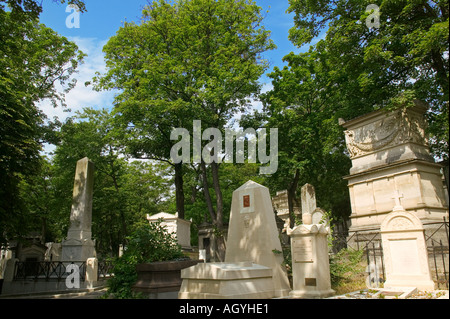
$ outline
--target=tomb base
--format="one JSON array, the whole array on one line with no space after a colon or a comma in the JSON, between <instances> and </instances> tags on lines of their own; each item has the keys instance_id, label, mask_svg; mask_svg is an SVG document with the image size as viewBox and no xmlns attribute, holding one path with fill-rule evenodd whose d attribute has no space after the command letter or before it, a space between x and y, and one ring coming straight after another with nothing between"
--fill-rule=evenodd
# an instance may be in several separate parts
<instances>
[{"instance_id":1,"label":"tomb base","mask_svg":"<svg viewBox=\"0 0 450 319\"><path fill-rule=\"evenodd\" d=\"M89 258L96 257L95 242L89 239L80 240L76 239L68 239L62 242L62 246L61 261L85 261Z\"/></svg>"},{"instance_id":2,"label":"tomb base","mask_svg":"<svg viewBox=\"0 0 450 319\"><path fill-rule=\"evenodd\" d=\"M181 275L183 282L180 291L178 295L179 299L265 299L274 298L275 294L272 273L272 269L250 262L239 262L237 263L208 263L200 264L181 270Z\"/></svg>"},{"instance_id":3,"label":"tomb base","mask_svg":"<svg viewBox=\"0 0 450 319\"><path fill-rule=\"evenodd\" d=\"M335 291L331 289L327 290L323 290L321 291L313 290L315 291L301 290L295 290L291 291L289 295L291 298L308 299L321 299L331 297L335 295Z\"/></svg>"},{"instance_id":4,"label":"tomb base","mask_svg":"<svg viewBox=\"0 0 450 319\"><path fill-rule=\"evenodd\" d=\"M335 291L331 289L331 283L329 261L327 241L327 236L329 232L329 228L321 224L317 224L307 225L303 224L288 230L288 234L291 238L292 271L293 277L293 289L289 295L292 298L316 299L329 297L334 295Z\"/></svg>"}]
</instances>

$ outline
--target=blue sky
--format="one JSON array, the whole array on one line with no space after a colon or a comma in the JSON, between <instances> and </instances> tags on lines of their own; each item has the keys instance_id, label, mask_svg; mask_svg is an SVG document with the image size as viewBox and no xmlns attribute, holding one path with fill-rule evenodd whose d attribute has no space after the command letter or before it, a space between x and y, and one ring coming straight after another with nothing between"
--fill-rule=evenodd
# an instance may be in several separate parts
<instances>
[{"instance_id":1,"label":"blue sky","mask_svg":"<svg viewBox=\"0 0 450 319\"><path fill-rule=\"evenodd\" d=\"M115 92L94 92L91 87L85 87L84 83L91 80L96 71L105 72L105 65L103 57L102 48L108 40L122 26L124 21L139 21L143 6L147 4L147 0L85 0L87 12L81 14L79 28L67 28L66 19L72 12L66 12L67 5L49 0L44 0L43 5L43 11L40 21L62 35L77 43L80 49L87 54L84 64L79 67L79 73L75 76L79 82L71 92L66 95L66 102L70 110L60 108L53 108L48 101L41 102L40 106L50 118L57 116L61 121L84 107L105 108L112 108ZM256 0L257 4L262 7L265 16L264 23L266 29L271 31L271 37L277 46L277 49L265 53L265 57L272 64L266 73L270 73L274 66L283 66L282 57L291 52L305 51L309 48L297 49L288 39L288 31L293 25L293 15L285 13L289 5L287 0ZM264 85L262 90L269 90L271 87L270 80L264 75L260 80ZM254 101L253 106L257 108L258 102Z\"/></svg>"}]
</instances>

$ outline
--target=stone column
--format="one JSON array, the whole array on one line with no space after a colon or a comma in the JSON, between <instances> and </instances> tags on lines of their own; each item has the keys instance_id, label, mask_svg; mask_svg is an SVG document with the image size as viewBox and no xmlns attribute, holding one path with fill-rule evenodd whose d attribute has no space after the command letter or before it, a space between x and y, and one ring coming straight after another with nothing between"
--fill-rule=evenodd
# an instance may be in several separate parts
<instances>
[{"instance_id":1,"label":"stone column","mask_svg":"<svg viewBox=\"0 0 450 319\"><path fill-rule=\"evenodd\" d=\"M328 229L324 225L316 224L310 225L300 225L294 228L288 230L288 234L291 238L292 269L293 279L293 289L289 295L294 298L304 298L309 299L331 297L335 292L331 288L331 283L329 261L327 241Z\"/></svg>"},{"instance_id":2,"label":"stone column","mask_svg":"<svg viewBox=\"0 0 450 319\"><path fill-rule=\"evenodd\" d=\"M98 280L98 262L97 258L88 258L86 262L86 279L85 279L87 286L87 288L94 288L95 285Z\"/></svg>"},{"instance_id":3,"label":"stone column","mask_svg":"<svg viewBox=\"0 0 450 319\"><path fill-rule=\"evenodd\" d=\"M77 161L73 193L73 198L70 219L70 226L68 232L67 239L62 242L62 261L85 261L89 258L96 256L95 248L95 244L91 237L92 211L93 186L94 172L94 165L87 157Z\"/></svg>"}]
</instances>

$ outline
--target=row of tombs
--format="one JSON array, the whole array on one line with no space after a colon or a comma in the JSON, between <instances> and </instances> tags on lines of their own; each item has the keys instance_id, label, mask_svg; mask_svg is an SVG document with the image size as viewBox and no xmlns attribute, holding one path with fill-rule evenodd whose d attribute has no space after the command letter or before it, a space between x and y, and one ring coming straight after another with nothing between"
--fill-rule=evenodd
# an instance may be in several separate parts
<instances>
[{"instance_id":1,"label":"row of tombs","mask_svg":"<svg viewBox=\"0 0 450 319\"><path fill-rule=\"evenodd\" d=\"M348 121L340 120L340 125L344 126L347 147L352 163L349 175L344 177L348 182L352 211L347 242L351 247L359 247L358 234L364 234L363 238L379 238L384 251L382 256L386 275L385 288L412 287L426 291L433 291L437 285L432 279L430 267L425 231L433 234L434 240L446 243L443 268L435 271L442 271L448 285L448 168L436 163L430 154L424 116L427 107L417 101L414 107L388 112L379 110ZM330 229L324 211L316 206L314 187L308 184L301 188L301 204L293 211L301 215L302 224L290 229L286 190L278 193L271 201L268 189L250 180L233 193L226 253L224 263L204 263L182 270L183 283L178 298L273 298L289 296L295 298L325 298L334 294L330 282L329 251L327 239ZM280 237L276 225L276 216L284 221L281 232L290 237L290 246L292 262L292 291L282 262ZM440 229L443 220L447 226ZM272 212L274 207L278 215Z\"/></svg>"},{"instance_id":2,"label":"row of tombs","mask_svg":"<svg viewBox=\"0 0 450 319\"><path fill-rule=\"evenodd\" d=\"M352 163L350 174L344 178L348 181L352 211L348 239L361 232L379 233L383 245L386 276L385 286L413 286L423 290L433 290L435 286L431 278L424 235L425 228L448 217L448 186L443 180L443 175L448 174L448 169L436 163L429 152L425 131L426 123L424 119L425 107L418 103L414 107L392 112L376 111L349 121L339 121L345 129L347 147ZM301 214L302 224L290 228L286 191L280 192L272 200L268 188L249 180L233 193L232 202L224 262L215 262L214 231L207 225L199 225L199 259L206 261L181 270L182 285L177 291L179 298L273 298L290 296L296 298L324 298L334 294L330 281L328 237L330 230L324 211L316 206L314 187L308 184L301 188L301 202L294 208L295 214ZM93 165L86 157L77 163L70 228L66 240L59 244L50 245L39 252L38 248L29 249L30 257L66 261L95 259L95 245L91 238L91 222L93 175ZM151 222L162 218L169 231L177 234L178 241L185 250L190 250L190 222L179 218L175 215L161 213L146 218ZM284 235L290 243L292 260L292 290L283 263L282 244L279 239ZM443 231L437 235L448 239ZM349 245L360 244L350 240ZM27 254L23 250L22 259Z\"/></svg>"}]
</instances>

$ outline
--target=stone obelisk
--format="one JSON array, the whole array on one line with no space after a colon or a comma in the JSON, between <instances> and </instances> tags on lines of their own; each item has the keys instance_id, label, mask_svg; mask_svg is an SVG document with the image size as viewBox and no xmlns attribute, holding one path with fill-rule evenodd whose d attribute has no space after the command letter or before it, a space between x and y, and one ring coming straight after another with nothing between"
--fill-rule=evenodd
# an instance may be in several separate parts
<instances>
[{"instance_id":1,"label":"stone obelisk","mask_svg":"<svg viewBox=\"0 0 450 319\"><path fill-rule=\"evenodd\" d=\"M91 237L92 211L93 190L94 168L94 164L86 157L77 162L75 177L74 181L73 198L70 217L70 224L67 237L62 243L62 261L85 261L89 258L96 257L95 244Z\"/></svg>"}]
</instances>

